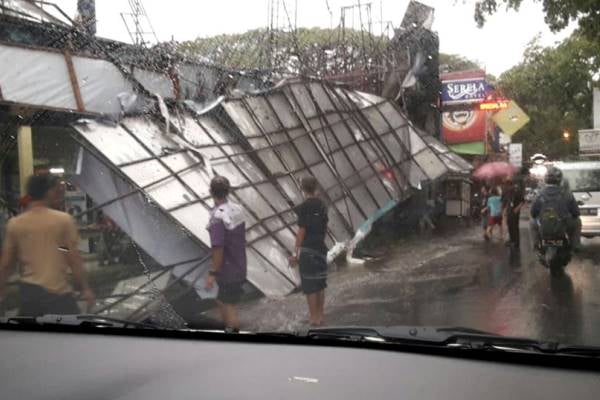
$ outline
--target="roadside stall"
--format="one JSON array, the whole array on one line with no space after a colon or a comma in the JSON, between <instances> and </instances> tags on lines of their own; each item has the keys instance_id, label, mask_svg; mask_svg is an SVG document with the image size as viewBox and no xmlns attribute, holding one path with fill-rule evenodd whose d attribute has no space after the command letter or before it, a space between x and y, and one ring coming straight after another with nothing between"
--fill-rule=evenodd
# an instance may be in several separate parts
<instances>
[{"instance_id":1,"label":"roadside stall","mask_svg":"<svg viewBox=\"0 0 600 400\"><path fill-rule=\"evenodd\" d=\"M453 217L466 217L470 215L471 201L471 188L472 182L467 176L460 174L455 175L449 175L447 178L445 187L446 199L446 216Z\"/></svg>"}]
</instances>

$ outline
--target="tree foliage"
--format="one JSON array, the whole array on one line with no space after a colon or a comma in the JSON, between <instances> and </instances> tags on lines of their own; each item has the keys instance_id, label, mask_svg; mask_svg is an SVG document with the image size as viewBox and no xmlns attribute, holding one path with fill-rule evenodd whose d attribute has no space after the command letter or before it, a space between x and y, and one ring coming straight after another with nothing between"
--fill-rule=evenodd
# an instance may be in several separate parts
<instances>
[{"instance_id":1,"label":"tree foliage","mask_svg":"<svg viewBox=\"0 0 600 400\"><path fill-rule=\"evenodd\" d=\"M389 44L389 39L384 36L375 36L368 33L350 29L299 28L295 31L271 31L264 29L251 30L241 34L226 34L184 42L179 45L179 51L188 56L205 60L224 66L237 69L278 69L290 72L318 75L329 69L341 69L346 71L358 68L364 68L381 61Z\"/></svg>"},{"instance_id":2,"label":"tree foliage","mask_svg":"<svg viewBox=\"0 0 600 400\"><path fill-rule=\"evenodd\" d=\"M455 54L449 54L439 53L439 60L440 70L446 72L454 72L475 69L481 69L480 65L477 61L470 60L463 56Z\"/></svg>"},{"instance_id":3,"label":"tree foliage","mask_svg":"<svg viewBox=\"0 0 600 400\"><path fill-rule=\"evenodd\" d=\"M512 138L517 142L523 142L526 154L541 152L551 157L563 157L577 153L577 130L592 127L592 86L598 83L598 73L600 66L600 57L599 46L578 34L574 34L555 47L543 47L539 45L539 37L529 43L522 62L500 76L499 85L507 97L515 100L531 118L529 123ZM563 130L568 130L571 134L571 140L566 143L562 137Z\"/></svg>"},{"instance_id":4,"label":"tree foliage","mask_svg":"<svg viewBox=\"0 0 600 400\"><path fill-rule=\"evenodd\" d=\"M600 1L596 0L528 0L542 3L545 16L545 21L552 31L559 31L566 27L572 21L577 21L579 26L580 33L590 41L600 42ZM480 28L485 24L487 16L493 14L497 11L499 6L504 5L509 9L518 10L524 0L478 0L475 6L475 19Z\"/></svg>"}]
</instances>

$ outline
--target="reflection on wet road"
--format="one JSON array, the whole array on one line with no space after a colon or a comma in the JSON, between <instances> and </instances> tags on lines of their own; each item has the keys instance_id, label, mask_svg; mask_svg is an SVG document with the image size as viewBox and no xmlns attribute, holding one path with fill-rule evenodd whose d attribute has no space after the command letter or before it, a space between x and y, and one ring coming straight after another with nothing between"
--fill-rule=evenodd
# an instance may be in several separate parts
<instances>
[{"instance_id":1,"label":"reflection on wet road","mask_svg":"<svg viewBox=\"0 0 600 400\"><path fill-rule=\"evenodd\" d=\"M600 239L583 239L584 250L574 258L567 268L567 275L558 279L551 279L548 271L538 263L532 251L527 221L521 221L521 252L512 251L497 240L490 243L484 243L477 228L447 237L411 239L388 248L384 259L356 268L345 267L330 271L329 287L326 293L326 321L328 325L438 325L466 326L505 335L520 336L578 344L600 344ZM295 330L307 324L305 299L300 293L281 300L262 299L241 307L242 320L246 327L253 330Z\"/></svg>"}]
</instances>

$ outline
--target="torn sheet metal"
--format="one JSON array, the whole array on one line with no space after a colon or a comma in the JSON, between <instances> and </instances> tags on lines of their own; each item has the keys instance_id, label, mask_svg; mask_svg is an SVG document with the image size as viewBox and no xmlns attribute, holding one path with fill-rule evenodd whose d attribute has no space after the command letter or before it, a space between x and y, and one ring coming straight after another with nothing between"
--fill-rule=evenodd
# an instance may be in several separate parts
<instances>
[{"instance_id":1,"label":"torn sheet metal","mask_svg":"<svg viewBox=\"0 0 600 400\"><path fill-rule=\"evenodd\" d=\"M264 83L253 77L239 74L235 75L216 67L189 63L182 63L174 67L175 74L170 75L165 71L156 71L126 64L122 69L113 63L104 59L72 54L73 73L70 77L64 52L53 49L24 47L16 44L10 45L2 43L0 49L0 100L26 105L75 112L79 111L116 116L127 113L120 100L124 97L144 97L140 90L135 90L135 83L139 83L150 95L158 95L167 100L176 99L175 82L180 86L179 99L200 102L215 100L219 91L230 90L253 90L260 89ZM78 110L75 94L79 90L84 110ZM139 98L138 102L143 105L147 99ZM126 76L123 71L131 71L131 76Z\"/></svg>"},{"instance_id":2,"label":"torn sheet metal","mask_svg":"<svg viewBox=\"0 0 600 400\"><path fill-rule=\"evenodd\" d=\"M67 65L62 54L38 51L17 47L0 45L0 88L3 99L17 103L40 105L55 108L73 109L77 108L68 73Z\"/></svg>"},{"instance_id":3,"label":"torn sheet metal","mask_svg":"<svg viewBox=\"0 0 600 400\"><path fill-rule=\"evenodd\" d=\"M86 141L102 154L101 160L112 169L111 173L97 166L98 158L82 166L81 178L77 182L98 204L129 192L132 186L147 187L139 196L129 196L105 208L106 213L151 256L162 265L171 265L193 257L200 258L207 254L209 241L207 227L211 204L208 191L210 176L201 159L193 152L180 152L177 141L163 133L161 126L146 118L125 118L120 125L110 126L95 122L76 125L77 130ZM294 244L291 232L282 232L274 237L267 235L266 228L256 221L269 207L265 196L259 204L258 200L264 192L272 196L271 201L276 204L281 204L281 200L256 168L242 156L238 156L234 162L223 160L211 163L215 172L229 177L234 185L246 187L235 192L233 200L243 205L247 202L253 204L254 208L246 208L248 231L248 259L249 281L266 294L274 297L288 294L298 284L287 265L287 250L282 247L281 240L287 240L290 247ZM215 144L226 134L214 121L204 120L215 138ZM220 147L217 143L214 148L207 148L201 153L209 159L212 154L221 155ZM189 280L205 273L209 265L204 265ZM265 182L255 188L251 186L250 176L258 182ZM176 268L175 274L188 268L186 264ZM230 146L229 151L240 152L240 146ZM110 182L118 181L123 187L111 187ZM163 224L166 220L171 229L166 231ZM205 141L208 136L206 132L199 131ZM159 212L160 218L150 215ZM182 235L186 238L180 241L176 240Z\"/></svg>"},{"instance_id":4,"label":"torn sheet metal","mask_svg":"<svg viewBox=\"0 0 600 400\"><path fill-rule=\"evenodd\" d=\"M424 138L392 103L382 98L351 91L319 82L294 81L278 85L275 89L256 95L224 99L199 114L190 111L172 110L167 116L175 132L166 134L165 123L148 117L126 117L118 125L110 126L97 122L80 123L74 127L108 170L105 174L126 184L126 189L113 189L111 195L118 196L135 187L140 188L146 201L119 205L122 216L109 214L119 225L146 218L132 207L151 209L167 223L185 232L190 243L189 251L196 252L199 257L206 253L210 240L206 229L212 204L208 190L212 174L225 175L233 185L231 200L241 205L246 215L248 266L248 280L266 295L274 297L285 295L299 285L298 277L288 265L287 257L294 249L295 205L303 201L298 180L309 173L317 178L323 198L328 203L330 224L326 242L332 250L338 252L354 245L368 232L373 222L425 182L436 179L460 166L439 142L431 137ZM169 265L177 261L169 257L169 250L159 259L159 250L168 240L168 231L146 227L143 233L131 231L134 241L140 233L146 239L138 244L162 265ZM94 168L87 172L84 188L97 203L105 202L108 195L96 200L97 185Z\"/></svg>"}]
</instances>

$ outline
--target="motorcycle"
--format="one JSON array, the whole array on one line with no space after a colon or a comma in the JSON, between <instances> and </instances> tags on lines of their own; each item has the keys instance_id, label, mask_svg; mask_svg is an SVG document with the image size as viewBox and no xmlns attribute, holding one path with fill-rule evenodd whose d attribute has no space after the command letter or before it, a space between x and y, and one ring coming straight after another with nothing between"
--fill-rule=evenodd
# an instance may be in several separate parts
<instances>
[{"instance_id":1,"label":"motorcycle","mask_svg":"<svg viewBox=\"0 0 600 400\"><path fill-rule=\"evenodd\" d=\"M551 275L554 277L561 276L564 272L565 268L571 259L571 247L568 235L565 233L559 236L552 237L544 236L542 234L540 247L538 251L538 256L540 263L550 270Z\"/></svg>"}]
</instances>

